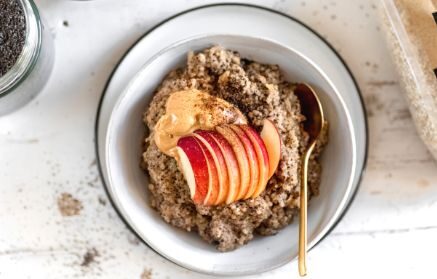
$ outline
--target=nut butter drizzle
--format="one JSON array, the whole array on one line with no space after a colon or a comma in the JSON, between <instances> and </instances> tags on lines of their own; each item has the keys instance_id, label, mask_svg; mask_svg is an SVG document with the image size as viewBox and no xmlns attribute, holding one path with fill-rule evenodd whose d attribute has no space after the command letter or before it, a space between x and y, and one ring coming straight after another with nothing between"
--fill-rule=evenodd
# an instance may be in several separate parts
<instances>
[{"instance_id":1,"label":"nut butter drizzle","mask_svg":"<svg viewBox=\"0 0 437 279\"><path fill-rule=\"evenodd\" d=\"M187 135L199 129L208 130L212 129L216 126L223 124L247 124L247 119L237 107L222 99L201 91L194 89L189 89L172 93L166 103L166 113L160 118L155 126L154 133L155 143L160 151L172 157L176 156L174 150L180 137Z\"/></svg>"}]
</instances>

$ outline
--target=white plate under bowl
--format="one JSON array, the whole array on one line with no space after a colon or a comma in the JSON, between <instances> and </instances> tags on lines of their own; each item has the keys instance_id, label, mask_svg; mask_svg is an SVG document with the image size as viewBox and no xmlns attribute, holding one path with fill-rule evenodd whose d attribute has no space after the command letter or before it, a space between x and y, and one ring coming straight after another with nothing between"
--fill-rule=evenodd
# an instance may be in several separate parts
<instances>
[{"instance_id":1,"label":"white plate under bowl","mask_svg":"<svg viewBox=\"0 0 437 279\"><path fill-rule=\"evenodd\" d=\"M297 223L292 224L272 237L257 237L247 245L229 253L220 253L200 239L196 234L184 232L165 223L156 212L149 207L147 178L139 166L141 155L141 143L145 133L142 115L156 88L167 72L176 67L183 65L188 51L201 49L217 44L240 52L243 57L265 63L278 64L287 80L308 82L320 93L330 124L330 141L324 152L322 160L323 170L319 196L311 201L309 212L309 239L311 248L334 227L349 204L356 190L365 163L367 143L366 122L362 102L357 88L346 66L330 46L309 29L298 22L284 15L258 7L238 5L213 5L183 13L158 26L136 43L117 67L108 83L100 106L97 121L96 147L102 176L112 202L128 225L151 247L160 254L177 264L192 270L210 274L235 275L259 273L282 265L297 257Z\"/></svg>"}]
</instances>

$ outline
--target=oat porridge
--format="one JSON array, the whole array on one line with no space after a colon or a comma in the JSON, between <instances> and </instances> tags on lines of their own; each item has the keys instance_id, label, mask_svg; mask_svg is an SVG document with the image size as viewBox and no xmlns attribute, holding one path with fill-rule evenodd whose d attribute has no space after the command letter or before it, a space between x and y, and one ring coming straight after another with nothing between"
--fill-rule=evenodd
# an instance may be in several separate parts
<instances>
[{"instance_id":1,"label":"oat porridge","mask_svg":"<svg viewBox=\"0 0 437 279\"><path fill-rule=\"evenodd\" d=\"M229 251L247 243L256 235L266 236L274 234L292 222L299 209L300 173L300 158L307 145L307 136L301 125L304 118L300 112L300 104L293 92L295 85L284 80L277 65L262 64L242 58L238 53L216 46L196 53L189 53L185 67L173 70L162 81L144 115L144 122L150 132L145 140L142 166L150 178L151 206L156 209L166 222L183 230L196 232L209 243L216 246L219 251ZM318 157L327 140L325 132L310 159L309 188L310 198L318 193L321 171Z\"/></svg>"}]
</instances>

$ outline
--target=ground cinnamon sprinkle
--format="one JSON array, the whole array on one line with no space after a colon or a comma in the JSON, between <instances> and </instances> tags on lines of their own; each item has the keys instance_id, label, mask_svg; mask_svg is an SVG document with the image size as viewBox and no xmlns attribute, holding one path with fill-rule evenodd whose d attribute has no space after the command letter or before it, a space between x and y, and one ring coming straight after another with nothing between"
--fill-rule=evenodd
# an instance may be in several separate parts
<instances>
[{"instance_id":1,"label":"ground cinnamon sprinkle","mask_svg":"<svg viewBox=\"0 0 437 279\"><path fill-rule=\"evenodd\" d=\"M83 209L82 203L71 195L70 193L62 193L58 198L57 202L58 206L58 208L62 216L67 217L77 215L79 215L81 210Z\"/></svg>"}]
</instances>

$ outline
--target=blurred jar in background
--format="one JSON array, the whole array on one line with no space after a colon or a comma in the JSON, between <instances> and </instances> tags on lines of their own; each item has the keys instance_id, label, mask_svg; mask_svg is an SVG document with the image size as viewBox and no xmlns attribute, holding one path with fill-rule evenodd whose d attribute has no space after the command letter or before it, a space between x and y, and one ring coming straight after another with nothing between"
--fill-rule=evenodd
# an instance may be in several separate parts
<instances>
[{"instance_id":1,"label":"blurred jar in background","mask_svg":"<svg viewBox=\"0 0 437 279\"><path fill-rule=\"evenodd\" d=\"M432 154L437 160L437 0L381 0L382 20L387 40L405 92L406 98L409 104L409 108L419 134Z\"/></svg>"},{"instance_id":2,"label":"blurred jar in background","mask_svg":"<svg viewBox=\"0 0 437 279\"><path fill-rule=\"evenodd\" d=\"M48 29L44 25L40 14L35 4L32 0L0 0L0 116L11 112L25 105L37 95L42 89L46 83L49 77L53 66L54 54L53 41Z\"/></svg>"}]
</instances>

